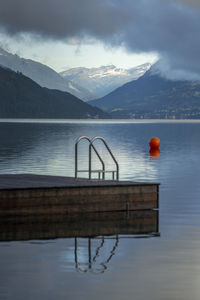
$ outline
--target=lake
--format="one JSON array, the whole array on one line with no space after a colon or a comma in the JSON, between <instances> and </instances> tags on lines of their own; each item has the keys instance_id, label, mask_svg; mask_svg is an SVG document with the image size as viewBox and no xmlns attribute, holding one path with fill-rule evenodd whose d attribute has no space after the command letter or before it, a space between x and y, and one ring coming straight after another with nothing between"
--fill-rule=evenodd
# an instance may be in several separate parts
<instances>
[{"instance_id":1,"label":"lake","mask_svg":"<svg viewBox=\"0 0 200 300\"><path fill-rule=\"evenodd\" d=\"M31 173L70 176L74 176L74 145L77 138L82 135L104 137L119 162L121 180L160 182L159 234L131 235L113 235L91 239L85 238L61 238L53 239L0 242L0 300L33 300L77 299L98 300L102 299L167 300L199 300L200 288L199 282L200 278L200 122L196 121L85 121L72 120L68 121L9 121L0 121L0 173ZM160 155L150 156L148 142L152 136L157 136L161 140ZM87 166L87 146L84 141L80 146L80 163L83 167ZM100 149L106 163L112 167L108 155ZM94 165L98 165L98 161L94 158Z\"/></svg>"}]
</instances>

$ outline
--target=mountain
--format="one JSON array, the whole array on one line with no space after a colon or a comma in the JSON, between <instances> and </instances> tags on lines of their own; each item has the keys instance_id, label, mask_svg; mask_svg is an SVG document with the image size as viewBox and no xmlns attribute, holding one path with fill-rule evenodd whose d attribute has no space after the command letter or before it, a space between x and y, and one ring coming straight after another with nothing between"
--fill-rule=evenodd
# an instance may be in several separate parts
<instances>
[{"instance_id":1,"label":"mountain","mask_svg":"<svg viewBox=\"0 0 200 300\"><path fill-rule=\"evenodd\" d=\"M163 78L158 71L156 73L153 67L143 75L143 76L136 80L128 83L119 88L102 98L88 102L89 103L106 111L112 114L113 117L118 118L183 118L196 119L200 118L200 81L174 81Z\"/></svg>"},{"instance_id":2,"label":"mountain","mask_svg":"<svg viewBox=\"0 0 200 300\"><path fill-rule=\"evenodd\" d=\"M35 61L29 59L25 59L18 56L19 55L14 55L0 48L0 65L22 73L26 76L30 78L43 87L46 87L50 89L57 89L62 91L66 91L70 93L83 100L90 100L95 98L94 94L91 93L84 88L73 82L65 79L52 69L45 65Z\"/></svg>"},{"instance_id":3,"label":"mountain","mask_svg":"<svg viewBox=\"0 0 200 300\"><path fill-rule=\"evenodd\" d=\"M43 88L33 81L21 73L12 71L12 70L0 67L0 118L71 118L105 118L109 115L96 108L95 108L77 98L69 93L51 89Z\"/></svg>"},{"instance_id":4,"label":"mountain","mask_svg":"<svg viewBox=\"0 0 200 300\"><path fill-rule=\"evenodd\" d=\"M87 89L92 93L96 95L96 98L104 96L123 84L133 80L137 79L145 73L149 69L151 65L148 63L133 68L127 69L117 68L113 65L108 66L104 66L97 68L73 68L60 73L64 78L73 82L74 83L78 83L83 86Z\"/></svg>"}]
</instances>

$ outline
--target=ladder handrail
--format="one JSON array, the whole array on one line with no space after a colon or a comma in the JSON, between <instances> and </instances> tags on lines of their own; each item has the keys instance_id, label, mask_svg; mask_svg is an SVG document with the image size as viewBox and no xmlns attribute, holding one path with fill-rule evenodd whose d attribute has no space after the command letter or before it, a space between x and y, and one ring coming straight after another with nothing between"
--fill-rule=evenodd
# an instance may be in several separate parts
<instances>
[{"instance_id":1,"label":"ladder handrail","mask_svg":"<svg viewBox=\"0 0 200 300\"><path fill-rule=\"evenodd\" d=\"M87 136L83 136L79 137L76 141L75 146L75 178L77 178L78 168L78 145L80 141L84 139L88 140L89 144L91 144L91 139ZM105 173L105 164L98 152L94 145L92 145L92 147L100 161L102 165L102 169L104 175ZM89 175L91 172L91 161L89 158Z\"/></svg>"},{"instance_id":2,"label":"ladder handrail","mask_svg":"<svg viewBox=\"0 0 200 300\"><path fill-rule=\"evenodd\" d=\"M97 172L99 172L99 180L100 178L100 173L102 173L102 179L105 179L105 164L103 160L93 143L97 140L101 140L109 153L115 164L116 168L116 170L110 171L108 171L113 173L113 181L114 179L114 175L116 171L116 180L119 180L119 166L117 161L111 150L105 140L105 139L99 136L93 137L94 138L90 138L87 136L81 136L76 140L75 147L75 178L79 177L78 176L78 172L82 172L86 170L78 170L78 145L81 140L86 139L89 143L89 168L88 166L89 179L91 179L91 173L95 171L92 171L92 149L94 150L98 158L102 165L102 170L98 170Z\"/></svg>"},{"instance_id":3,"label":"ladder handrail","mask_svg":"<svg viewBox=\"0 0 200 300\"><path fill-rule=\"evenodd\" d=\"M92 138L90 143L89 150L89 158L91 155L91 147L92 147L94 142L97 140L101 140L104 144L113 160L116 166L116 176L118 181L119 179L119 165L117 161L110 148L106 142L105 139L99 136L95 136L97 137Z\"/></svg>"}]
</instances>

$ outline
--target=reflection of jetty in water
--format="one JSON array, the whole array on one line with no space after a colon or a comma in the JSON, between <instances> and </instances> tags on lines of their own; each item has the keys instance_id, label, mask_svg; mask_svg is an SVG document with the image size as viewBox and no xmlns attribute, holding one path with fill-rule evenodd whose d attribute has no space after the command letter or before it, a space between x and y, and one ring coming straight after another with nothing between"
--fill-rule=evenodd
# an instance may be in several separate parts
<instances>
[{"instance_id":1,"label":"reflection of jetty in water","mask_svg":"<svg viewBox=\"0 0 200 300\"><path fill-rule=\"evenodd\" d=\"M12 217L1 218L0 223L0 241L9 241L32 240L62 238L74 238L74 252L72 252L75 268L78 272L85 273L101 274L107 270L109 262L116 253L120 239L124 237L127 238L159 236L158 211L156 210L148 210L144 211L113 212L105 213L94 213L78 215L63 216L59 215L52 217L44 217L39 216L14 218Z\"/></svg>"},{"instance_id":2,"label":"reflection of jetty in water","mask_svg":"<svg viewBox=\"0 0 200 300\"><path fill-rule=\"evenodd\" d=\"M22 240L43 239L65 238L74 237L91 237L126 234L145 234L158 233L159 230L158 225L158 210L147 210L145 211L112 212L102 213L93 213L73 215L38 216L20 217L21 218L13 217L0 218L0 241L10 241Z\"/></svg>"}]
</instances>

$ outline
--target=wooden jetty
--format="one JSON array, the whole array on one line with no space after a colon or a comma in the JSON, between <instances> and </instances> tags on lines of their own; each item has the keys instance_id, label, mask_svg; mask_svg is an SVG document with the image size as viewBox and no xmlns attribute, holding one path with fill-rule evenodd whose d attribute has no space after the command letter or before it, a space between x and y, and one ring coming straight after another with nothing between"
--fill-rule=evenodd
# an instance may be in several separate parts
<instances>
[{"instance_id":1,"label":"wooden jetty","mask_svg":"<svg viewBox=\"0 0 200 300\"><path fill-rule=\"evenodd\" d=\"M125 211L155 209L159 207L159 183L145 183L128 181L106 180L99 180L77 179L70 177L53 176L29 174L0 174L0 218L6 218L9 216L22 216L55 215L68 215L78 213Z\"/></svg>"}]
</instances>

